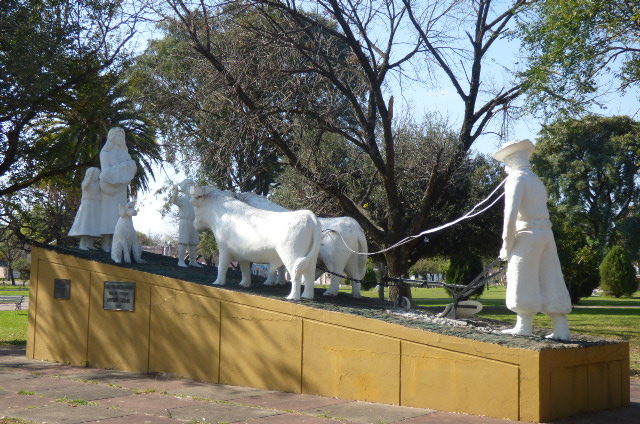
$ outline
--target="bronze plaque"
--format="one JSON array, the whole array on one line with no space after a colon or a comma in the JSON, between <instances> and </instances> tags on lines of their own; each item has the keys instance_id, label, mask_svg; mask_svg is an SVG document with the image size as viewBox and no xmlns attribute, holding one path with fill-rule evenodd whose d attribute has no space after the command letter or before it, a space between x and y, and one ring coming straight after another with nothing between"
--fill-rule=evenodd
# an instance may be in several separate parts
<instances>
[{"instance_id":1,"label":"bronze plaque","mask_svg":"<svg viewBox=\"0 0 640 424\"><path fill-rule=\"evenodd\" d=\"M70 300L71 281L68 279L54 279L54 299L66 300Z\"/></svg>"},{"instance_id":2,"label":"bronze plaque","mask_svg":"<svg viewBox=\"0 0 640 424\"><path fill-rule=\"evenodd\" d=\"M129 282L104 281L104 300L103 307L105 310L126 311L134 311L135 299L135 289L136 283Z\"/></svg>"}]
</instances>

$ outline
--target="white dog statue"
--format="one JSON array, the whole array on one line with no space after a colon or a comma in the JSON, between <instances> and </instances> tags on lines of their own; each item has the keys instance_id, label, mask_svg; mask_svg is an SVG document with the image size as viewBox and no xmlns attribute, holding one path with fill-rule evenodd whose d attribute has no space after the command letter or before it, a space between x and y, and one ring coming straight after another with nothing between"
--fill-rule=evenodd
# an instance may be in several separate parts
<instances>
[{"instance_id":1,"label":"white dog statue","mask_svg":"<svg viewBox=\"0 0 640 424\"><path fill-rule=\"evenodd\" d=\"M287 299L296 300L301 298L314 299L314 276L321 238L321 227L316 216L310 211L306 210L278 213L255 208L235 198L232 193L209 187L192 187L190 194L195 211L194 227L199 231L209 227L214 234L219 250L218 276L213 285L224 285L226 281L226 273L229 263L233 260L239 261L242 273L241 287L249 287L251 283L250 262L273 264L277 266L284 265L291 275L292 287ZM301 285L304 284L304 291L301 295Z\"/></svg>"},{"instance_id":2,"label":"white dog statue","mask_svg":"<svg viewBox=\"0 0 640 424\"><path fill-rule=\"evenodd\" d=\"M336 217L334 218L318 218L323 231L320 251L318 257L318 265L322 264L329 270L338 274L346 275L355 280L361 280L365 277L368 247L364 231L355 219L348 217ZM265 197L251 192L235 193L236 198L254 207L275 212L288 212L289 210L269 200ZM323 294L327 296L334 296L338 294L342 278L331 273L331 286ZM352 281L352 297L361 297L361 282ZM265 285L274 285L276 270L272 265ZM316 278L323 274L326 270L316 269ZM277 269L279 281L284 274L283 269Z\"/></svg>"},{"instance_id":3,"label":"white dog statue","mask_svg":"<svg viewBox=\"0 0 640 424\"><path fill-rule=\"evenodd\" d=\"M138 237L133 225L132 217L137 215L134 202L129 202L125 204L119 204L119 218L116 224L112 241L111 252L111 257L115 263L120 263L124 260L125 263L131 263L131 254L133 254L134 261L138 263L145 263L141 258L142 247L139 242Z\"/></svg>"}]
</instances>

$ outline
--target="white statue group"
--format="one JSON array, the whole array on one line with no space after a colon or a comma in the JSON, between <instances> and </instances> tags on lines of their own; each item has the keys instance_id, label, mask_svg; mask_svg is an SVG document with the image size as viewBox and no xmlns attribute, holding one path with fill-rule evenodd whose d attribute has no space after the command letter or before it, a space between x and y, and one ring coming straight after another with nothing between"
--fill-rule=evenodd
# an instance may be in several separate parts
<instances>
[{"instance_id":1,"label":"white statue group","mask_svg":"<svg viewBox=\"0 0 640 424\"><path fill-rule=\"evenodd\" d=\"M285 270L289 273L292 287L287 299L314 298L314 280L327 269L351 277L353 297L361 297L360 283L366 270L367 244L364 232L358 223L351 217L318 218L309 210L291 211L254 193L235 193L208 186L197 186L188 178L172 190L171 201L179 207L179 230L178 267L200 267L196 260L196 249L199 242L198 232L208 228L213 232L219 249L218 273L213 285L225 285L229 263L238 260L242 274L241 287L251 286L250 263L270 264L270 271L265 286L283 283ZM503 332L523 336L532 336L534 316L539 312L552 316L553 332L547 337L562 340L570 340L567 315L572 307L560 266L546 203L546 190L538 176L532 172L529 158L535 147L528 139L507 144L492 156L505 164L508 176L505 186L505 207L501 259L508 261L506 305L518 315L515 327ZM92 249L96 237L103 237L103 250L110 251L115 262L130 262L131 253L136 262L141 262L141 250L131 219L136 213L133 203L127 200L127 187L138 169L127 151L124 130L112 127L100 155L101 168L88 168L82 186L82 201L69 235L80 238L80 249ZM330 288L323 294L336 296L342 279L332 274ZM189 264L184 262L188 250Z\"/></svg>"},{"instance_id":2,"label":"white statue group","mask_svg":"<svg viewBox=\"0 0 640 424\"><path fill-rule=\"evenodd\" d=\"M200 267L197 261L198 232L210 227L213 232L219 248L218 276L213 285L225 285L229 263L238 260L242 273L241 287L249 287L251 283L250 263L268 263L271 271L265 285L284 284L284 272L288 270L292 283L292 290L287 299L314 298L314 280L325 271L315 268L318 263L339 274L345 274L354 280L362 280L366 270L367 243L363 230L355 220L348 217L318 219L310 210L290 211L254 193L237 194L210 187L196 187L192 180L186 179L173 188L170 200L179 207L178 267ZM81 203L69 235L80 238L80 249L93 250L95 238L103 237L103 251L111 251L111 257L117 263L134 261L141 263L141 248L131 218L136 215L133 202L128 201L127 188L137 169L127 150L124 133L121 128L111 128L100 156L102 170L95 168L87 169L83 183ZM330 288L325 291L325 295L337 296L342 278L332 275ZM353 296L361 297L360 282L353 281ZM188 250L189 264L184 262Z\"/></svg>"},{"instance_id":3,"label":"white statue group","mask_svg":"<svg viewBox=\"0 0 640 424\"><path fill-rule=\"evenodd\" d=\"M93 167L87 170L82 184L82 192L81 203L72 226L69 232L69 236L80 237L80 249L87 250L95 249L94 244L96 237L102 237L102 249L107 252L111 251L115 261L120 262L122 257L128 259L132 249L124 249L123 245L126 241L121 239L126 235L130 240L131 234L125 234L125 230L132 230L131 216L136 214L132 203L128 201L128 185L134 177L137 171L137 165L129 154L127 149L124 129L115 127L108 132L107 140L100 153L100 161L101 169ZM140 261L141 250L139 244L133 248L133 253L136 260ZM118 228L118 236L114 237ZM123 218L126 222L120 223Z\"/></svg>"}]
</instances>

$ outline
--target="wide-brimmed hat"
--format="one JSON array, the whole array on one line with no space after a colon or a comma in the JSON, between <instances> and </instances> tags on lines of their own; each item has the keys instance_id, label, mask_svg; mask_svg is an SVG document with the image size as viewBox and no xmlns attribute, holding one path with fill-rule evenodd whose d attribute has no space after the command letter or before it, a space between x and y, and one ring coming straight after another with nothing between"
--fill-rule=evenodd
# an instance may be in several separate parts
<instances>
[{"instance_id":1,"label":"wide-brimmed hat","mask_svg":"<svg viewBox=\"0 0 640 424\"><path fill-rule=\"evenodd\" d=\"M529 158L535 149L535 145L528 139L523 140L511 141L502 146L500 149L493 154L493 158L499 161L502 161L510 155L516 152L521 151L527 151Z\"/></svg>"}]
</instances>

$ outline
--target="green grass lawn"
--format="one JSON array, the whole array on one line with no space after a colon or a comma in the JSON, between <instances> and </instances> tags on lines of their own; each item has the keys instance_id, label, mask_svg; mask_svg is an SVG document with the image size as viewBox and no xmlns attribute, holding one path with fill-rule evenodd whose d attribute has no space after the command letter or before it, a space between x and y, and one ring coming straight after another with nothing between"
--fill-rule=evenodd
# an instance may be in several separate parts
<instances>
[{"instance_id":1,"label":"green grass lawn","mask_svg":"<svg viewBox=\"0 0 640 424\"><path fill-rule=\"evenodd\" d=\"M8 289L2 288L0 285L0 295L22 295L29 296L29 289L23 289L25 288L17 289Z\"/></svg>"},{"instance_id":2,"label":"green grass lawn","mask_svg":"<svg viewBox=\"0 0 640 424\"><path fill-rule=\"evenodd\" d=\"M13 311L9 310L10 311L0 311L0 344L13 344L17 345L26 344L28 315L28 311L24 310L17 310Z\"/></svg>"}]
</instances>

